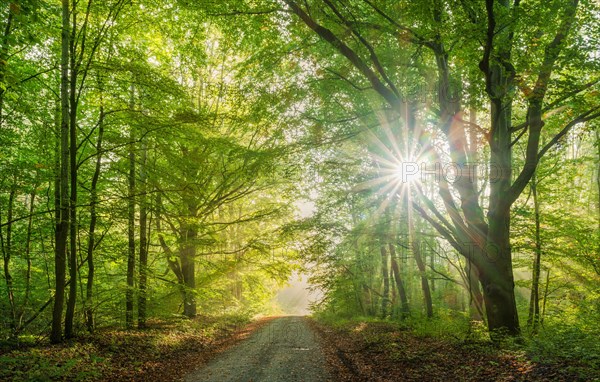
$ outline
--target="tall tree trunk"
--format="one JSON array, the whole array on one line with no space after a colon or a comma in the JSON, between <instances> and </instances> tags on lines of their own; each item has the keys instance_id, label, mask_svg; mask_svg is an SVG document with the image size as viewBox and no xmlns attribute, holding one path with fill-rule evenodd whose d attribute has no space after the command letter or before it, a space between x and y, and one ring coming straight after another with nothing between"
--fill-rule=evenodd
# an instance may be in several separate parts
<instances>
[{"instance_id":1,"label":"tall tree trunk","mask_svg":"<svg viewBox=\"0 0 600 382\"><path fill-rule=\"evenodd\" d=\"M148 259L147 220L147 186L146 182L147 146L145 140L142 144L142 148L140 164L140 192L139 201L140 211L139 234L139 282L138 311L138 328L143 328L146 326L147 274Z\"/></svg>"},{"instance_id":2,"label":"tall tree trunk","mask_svg":"<svg viewBox=\"0 0 600 382\"><path fill-rule=\"evenodd\" d=\"M537 177L535 173L531 179L530 184L534 205L535 229L535 250L532 271L532 282L530 298L529 312L527 324L531 327L534 332L537 330L537 326L539 322L540 307L539 304L539 287L541 264L541 250L540 223L540 210L537 186Z\"/></svg>"},{"instance_id":3,"label":"tall tree trunk","mask_svg":"<svg viewBox=\"0 0 600 382\"><path fill-rule=\"evenodd\" d=\"M77 97L76 90L78 71L76 65L75 44L77 25L75 4L74 2L71 10L72 20L72 24L70 46L70 88L69 97L70 107L69 134L70 148L69 146L70 158L69 170L70 176L69 231L69 274L71 282L69 286L69 294L65 318L65 337L70 338L74 336L73 325L76 304L77 290L77 256L78 252L77 243L77 143Z\"/></svg>"},{"instance_id":4,"label":"tall tree trunk","mask_svg":"<svg viewBox=\"0 0 600 382\"><path fill-rule=\"evenodd\" d=\"M98 124L98 136L96 146L96 160L94 173L92 179L90 190L90 221L87 248L87 260L88 270L86 286L86 309L85 314L87 330L91 333L95 330L94 313L94 286L95 268L94 251L96 244L96 239L95 234L97 222L97 211L98 197L97 186L101 170L102 158L102 147L104 132L104 108L102 104L100 107L100 114Z\"/></svg>"},{"instance_id":5,"label":"tall tree trunk","mask_svg":"<svg viewBox=\"0 0 600 382\"><path fill-rule=\"evenodd\" d=\"M483 297L479 281L479 277L477 269L469 257L466 257L465 273L466 277L467 287L469 294L469 310L471 320L479 321L483 320L484 313L483 310ZM477 130L477 111L475 107L472 103L469 109L469 134L468 157L471 167L469 167L469 176L476 192L479 188L479 179L478 175L479 161L479 148Z\"/></svg>"},{"instance_id":6,"label":"tall tree trunk","mask_svg":"<svg viewBox=\"0 0 600 382\"><path fill-rule=\"evenodd\" d=\"M388 255L387 251L384 245L380 245L381 261L381 272L383 280L383 288L381 306L381 315L384 319L388 315L389 297L390 290L389 285Z\"/></svg>"},{"instance_id":7,"label":"tall tree trunk","mask_svg":"<svg viewBox=\"0 0 600 382\"><path fill-rule=\"evenodd\" d=\"M511 203L508 199L510 194L512 168L511 129L511 110L512 100L499 97L492 99L491 113L492 119L492 136L490 142L492 171L496 172L490 182L490 198L488 216L488 227L486 244L484 254L480 257L477 265L481 283L483 287L483 293L489 331L493 333L497 331L505 332L510 335L516 335L520 333L520 329L515 298L511 248L510 243L510 209ZM498 79L497 83L493 84L494 87L508 87L505 71L496 63L492 69L494 78Z\"/></svg>"},{"instance_id":8,"label":"tall tree trunk","mask_svg":"<svg viewBox=\"0 0 600 382\"><path fill-rule=\"evenodd\" d=\"M66 267L66 253L69 224L68 174L69 154L69 91L68 87L69 81L68 75L69 69L69 41L70 37L69 10L69 0L62 0L61 74L61 118L60 141L60 170L56 185L60 188L59 197L60 204L55 206L57 221L55 233L55 291L52 320L51 342L56 343L62 341L62 314L64 302Z\"/></svg>"},{"instance_id":9,"label":"tall tree trunk","mask_svg":"<svg viewBox=\"0 0 600 382\"><path fill-rule=\"evenodd\" d=\"M592 264L597 274L600 275L600 126L596 125L596 143L597 153L596 174L597 198L597 214L596 216L598 225L597 228L597 241L596 258Z\"/></svg>"},{"instance_id":10,"label":"tall tree trunk","mask_svg":"<svg viewBox=\"0 0 600 382\"><path fill-rule=\"evenodd\" d=\"M0 41L0 84L4 84L6 77L6 70L8 65L9 55L9 49L10 45L9 40L11 37L15 11L18 11L18 5L14 2L9 2L8 4L7 17L2 38ZM0 127L3 122L3 113L4 101L5 87L0 87Z\"/></svg>"},{"instance_id":11,"label":"tall tree trunk","mask_svg":"<svg viewBox=\"0 0 600 382\"><path fill-rule=\"evenodd\" d=\"M518 335L520 331L514 289L514 283L511 251L509 243L509 218L510 213L508 209L502 210L491 208L489 219L490 223L485 255L481 257L477 265L481 283L483 287L483 292L485 307L489 330L494 334L496 331L511 335Z\"/></svg>"},{"instance_id":12,"label":"tall tree trunk","mask_svg":"<svg viewBox=\"0 0 600 382\"><path fill-rule=\"evenodd\" d=\"M480 63L480 68L485 76L486 92L490 101L490 117L491 123L489 135L490 153L490 191L488 215L488 225L484 245L477 254L476 264L482 286L488 326L493 338L497 333L515 335L520 333L519 320L516 307L510 240L510 219L512 172L512 145L511 138L512 92L514 88L514 68L511 64L511 54L514 26L498 28L498 21L510 17L513 11L511 0L499 0L495 2L486 2L487 20L487 37L483 57ZM536 134L533 126L529 134Z\"/></svg>"},{"instance_id":13,"label":"tall tree trunk","mask_svg":"<svg viewBox=\"0 0 600 382\"><path fill-rule=\"evenodd\" d=\"M13 183L9 195L7 215L6 232L6 240L5 242L3 236L0 230L0 238L2 246L3 260L3 267L8 299L10 308L10 326L12 334L16 333L17 325L16 303L14 296L13 278L10 271L10 264L12 252L12 226L14 207L14 203L16 192L15 186Z\"/></svg>"},{"instance_id":14,"label":"tall tree trunk","mask_svg":"<svg viewBox=\"0 0 600 382\"><path fill-rule=\"evenodd\" d=\"M130 127L129 148L129 164L128 187L128 240L127 275L126 304L126 328L133 328L134 306L134 286L135 264L135 252L136 250L135 235L135 178L136 174L135 169L135 138L134 127Z\"/></svg>"},{"instance_id":15,"label":"tall tree trunk","mask_svg":"<svg viewBox=\"0 0 600 382\"><path fill-rule=\"evenodd\" d=\"M394 245L390 243L389 248L391 260L391 266L399 296L400 296L401 307L400 311L401 315L401 318L405 318L409 316L410 312L408 300L406 292L397 259Z\"/></svg>"},{"instance_id":16,"label":"tall tree trunk","mask_svg":"<svg viewBox=\"0 0 600 382\"><path fill-rule=\"evenodd\" d=\"M25 257L27 265L25 276L25 294L22 306L21 306L17 321L17 334L22 328L22 324L25 311L28 305L31 294L31 273L32 269L31 250L31 240L33 228L33 216L35 208L35 202L38 184L36 182L33 187L33 189L30 194L29 216L28 221L26 238Z\"/></svg>"},{"instance_id":17,"label":"tall tree trunk","mask_svg":"<svg viewBox=\"0 0 600 382\"><path fill-rule=\"evenodd\" d=\"M2 38L0 48L0 84L4 85L9 50L8 40L10 36L13 19L13 8L15 4L11 2L8 5L7 19ZM14 294L12 284L12 277L10 273L10 259L11 253L5 246L3 235L0 227L0 240L2 240L3 266L8 298L12 313L11 328L14 332L15 317L14 312ZM4 86L0 86L0 129L2 129L4 120L4 95L5 91ZM11 229L12 213L11 201L14 199L13 190L11 189L9 200L9 207L7 233Z\"/></svg>"},{"instance_id":18,"label":"tall tree trunk","mask_svg":"<svg viewBox=\"0 0 600 382\"><path fill-rule=\"evenodd\" d=\"M426 315L429 318L433 317L433 310L431 292L431 287L426 275L426 259L421 251L421 247L415 232L414 223L414 218L412 206L412 187L407 183L405 197L400 201L404 204L403 208L407 211L407 226L409 244L419 271ZM414 111L411 104L404 102L404 115L406 131L405 130L406 137L404 140L404 152L410 152L412 148L409 147L410 137L416 124Z\"/></svg>"},{"instance_id":19,"label":"tall tree trunk","mask_svg":"<svg viewBox=\"0 0 600 382\"><path fill-rule=\"evenodd\" d=\"M406 202L408 215L407 217L408 229L408 235L411 249L417 265L421 282L421 287L423 295L426 315L429 318L433 317L433 310L431 293L429 284L426 273L426 266L421 251L421 247L415 232L414 219L411 206L412 204L410 192L406 192L407 204Z\"/></svg>"}]
</instances>

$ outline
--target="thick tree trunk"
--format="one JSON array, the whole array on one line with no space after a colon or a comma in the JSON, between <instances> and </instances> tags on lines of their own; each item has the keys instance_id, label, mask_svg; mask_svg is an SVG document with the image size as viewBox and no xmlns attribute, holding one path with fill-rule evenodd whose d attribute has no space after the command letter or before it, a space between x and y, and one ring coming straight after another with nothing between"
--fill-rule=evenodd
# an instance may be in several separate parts
<instances>
[{"instance_id":1,"label":"thick tree trunk","mask_svg":"<svg viewBox=\"0 0 600 382\"><path fill-rule=\"evenodd\" d=\"M511 248L510 243L510 218L512 174L512 156L511 127L512 99L507 92L513 85L511 76L499 62L493 62L489 70L490 74L487 84L491 101L490 158L491 167L490 182L490 197L488 215L488 226L485 250L479 260L477 265L481 283L483 287L485 309L490 332L504 332L510 335L518 335L520 330L515 298ZM501 59L507 62L510 58L510 51L501 50Z\"/></svg>"},{"instance_id":2,"label":"thick tree trunk","mask_svg":"<svg viewBox=\"0 0 600 382\"><path fill-rule=\"evenodd\" d=\"M381 315L384 319L388 314L388 308L390 301L389 297L390 291L389 275L388 264L388 254L386 249L384 245L380 245L381 261L381 271L383 282L383 286L381 306Z\"/></svg>"},{"instance_id":3,"label":"thick tree trunk","mask_svg":"<svg viewBox=\"0 0 600 382\"><path fill-rule=\"evenodd\" d=\"M185 226L182 232L182 246L180 252L180 256L181 270L184 282L183 289L184 316L191 318L197 315L196 309L195 286L195 268L196 246L196 241L198 233L197 229L193 224L193 223Z\"/></svg>"},{"instance_id":4,"label":"thick tree trunk","mask_svg":"<svg viewBox=\"0 0 600 382\"><path fill-rule=\"evenodd\" d=\"M478 261L478 270L483 290L485 309L489 329L492 335L499 334L519 335L520 330L514 291L514 284L511 251L509 243L509 211L492 211L489 219L490 223L487 246L485 253Z\"/></svg>"},{"instance_id":5,"label":"thick tree trunk","mask_svg":"<svg viewBox=\"0 0 600 382\"><path fill-rule=\"evenodd\" d=\"M484 249L476 261L480 279L483 289L485 308L489 329L493 337L499 334L519 335L520 330L515 298L510 239L510 219L512 175L512 144L511 140L512 92L514 88L514 69L511 63L511 54L514 26L498 29L498 20L510 17L512 10L510 0L501 0L496 3L485 3L488 17L487 40L480 67L486 78L486 92L491 102L490 113L490 191L488 215L488 227ZM530 125L530 135L536 133L535 127Z\"/></svg>"},{"instance_id":6,"label":"thick tree trunk","mask_svg":"<svg viewBox=\"0 0 600 382\"><path fill-rule=\"evenodd\" d=\"M391 260L391 266L399 296L401 305L400 310L401 318L407 318L410 314L410 310L407 296L400 270L396 256L395 248L393 244L389 244L389 248Z\"/></svg>"},{"instance_id":7,"label":"thick tree trunk","mask_svg":"<svg viewBox=\"0 0 600 382\"><path fill-rule=\"evenodd\" d=\"M69 0L62 0L62 34L61 45L62 49L61 56L61 113L60 146L60 169L57 181L57 185L59 189L59 204L55 206L57 218L57 224L55 232L55 291L52 320L52 328L50 338L51 342L56 343L62 341L62 314L64 303L64 299L66 268L66 253L69 224L68 172L69 154L69 101L68 78L69 38Z\"/></svg>"}]
</instances>

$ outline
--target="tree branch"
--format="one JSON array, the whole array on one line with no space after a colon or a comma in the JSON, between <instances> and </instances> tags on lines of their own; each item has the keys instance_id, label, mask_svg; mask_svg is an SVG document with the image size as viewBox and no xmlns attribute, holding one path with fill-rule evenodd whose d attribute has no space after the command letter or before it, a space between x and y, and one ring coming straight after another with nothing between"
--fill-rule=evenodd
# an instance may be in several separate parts
<instances>
[{"instance_id":1,"label":"tree branch","mask_svg":"<svg viewBox=\"0 0 600 382\"><path fill-rule=\"evenodd\" d=\"M356 52L343 42L330 30L319 24L313 19L292 0L284 0L295 14L310 28L331 45L335 48L353 64L369 81L377 92L393 107L397 107L400 102L399 98L395 95L393 91L386 87L373 70L360 58Z\"/></svg>"}]
</instances>

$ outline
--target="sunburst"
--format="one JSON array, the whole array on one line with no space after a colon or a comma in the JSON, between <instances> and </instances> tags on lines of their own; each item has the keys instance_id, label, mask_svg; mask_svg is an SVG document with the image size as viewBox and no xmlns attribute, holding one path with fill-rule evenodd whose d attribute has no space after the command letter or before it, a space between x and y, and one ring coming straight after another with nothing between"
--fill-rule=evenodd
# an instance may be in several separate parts
<instances>
[{"instance_id":1,"label":"sunburst","mask_svg":"<svg viewBox=\"0 0 600 382\"><path fill-rule=\"evenodd\" d=\"M390 208L401 212L403 205L411 199L411 195L420 189L427 173L424 169L428 159L425 145L420 144L425 133L424 128L420 125L410 126L400 121L393 122L394 126L383 115L380 119L379 130L375 131L369 130L369 143L372 148L369 152L369 156L373 164L373 176L368 180L357 185L356 190L374 190L381 201L372 219L377 219L386 209Z\"/></svg>"}]
</instances>

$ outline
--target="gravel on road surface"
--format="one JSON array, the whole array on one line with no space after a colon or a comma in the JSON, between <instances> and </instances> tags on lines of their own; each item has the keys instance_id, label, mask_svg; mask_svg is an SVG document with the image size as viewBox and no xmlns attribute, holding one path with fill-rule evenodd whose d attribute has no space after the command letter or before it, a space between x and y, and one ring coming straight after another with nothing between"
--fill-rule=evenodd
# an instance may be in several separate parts
<instances>
[{"instance_id":1,"label":"gravel on road surface","mask_svg":"<svg viewBox=\"0 0 600 382\"><path fill-rule=\"evenodd\" d=\"M291 316L276 318L236 346L223 353L203 367L186 376L185 382L277 382L281 381L292 382L323 382L329 380L325 365L325 360L317 339L316 334L303 317Z\"/></svg>"}]
</instances>

